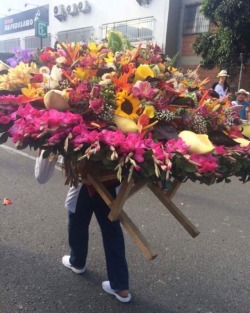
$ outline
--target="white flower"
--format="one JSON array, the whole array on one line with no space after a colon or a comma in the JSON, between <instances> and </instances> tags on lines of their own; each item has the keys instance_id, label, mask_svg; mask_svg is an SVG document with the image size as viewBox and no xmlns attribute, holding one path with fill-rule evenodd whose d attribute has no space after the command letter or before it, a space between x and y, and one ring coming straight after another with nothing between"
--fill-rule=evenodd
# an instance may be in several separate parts
<instances>
[{"instance_id":1,"label":"white flower","mask_svg":"<svg viewBox=\"0 0 250 313\"><path fill-rule=\"evenodd\" d=\"M59 82L62 78L62 70L56 65L55 64L52 68L51 73L50 75L52 79Z\"/></svg>"},{"instance_id":2,"label":"white flower","mask_svg":"<svg viewBox=\"0 0 250 313\"><path fill-rule=\"evenodd\" d=\"M43 67L39 68L39 73L44 75L45 74L50 74L50 69L46 66L41 66Z\"/></svg>"}]
</instances>

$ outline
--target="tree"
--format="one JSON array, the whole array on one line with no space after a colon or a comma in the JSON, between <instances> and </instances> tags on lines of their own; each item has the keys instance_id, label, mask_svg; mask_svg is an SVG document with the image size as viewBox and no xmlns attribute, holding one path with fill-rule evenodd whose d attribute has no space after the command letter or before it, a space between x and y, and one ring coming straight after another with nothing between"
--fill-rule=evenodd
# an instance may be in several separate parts
<instances>
[{"instance_id":1,"label":"tree","mask_svg":"<svg viewBox=\"0 0 250 313\"><path fill-rule=\"evenodd\" d=\"M203 0L202 5L202 11L206 18L210 19L210 28L208 32L200 34L193 45L193 50L203 58L202 65L204 68L211 69L217 66L222 69L227 69L231 75L235 75L239 65L240 59L239 57L242 52L244 56L244 62L248 61L250 57L250 0Z\"/></svg>"}]
</instances>

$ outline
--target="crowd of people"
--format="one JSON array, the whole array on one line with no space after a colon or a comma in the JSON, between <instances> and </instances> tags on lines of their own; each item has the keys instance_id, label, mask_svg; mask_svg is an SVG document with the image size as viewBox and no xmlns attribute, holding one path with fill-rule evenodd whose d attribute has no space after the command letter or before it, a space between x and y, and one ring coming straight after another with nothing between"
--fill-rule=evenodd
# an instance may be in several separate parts
<instances>
[{"instance_id":1,"label":"crowd of people","mask_svg":"<svg viewBox=\"0 0 250 313\"><path fill-rule=\"evenodd\" d=\"M239 89L235 94L235 100L231 101L231 106L232 106L238 111L240 119L245 120L250 120L250 92L249 92L244 89ZM211 88L211 90L213 97L222 99L230 93L230 87L227 81L227 80L229 76L226 70L222 70L218 73L217 78L218 76L218 81L213 84Z\"/></svg>"}]
</instances>

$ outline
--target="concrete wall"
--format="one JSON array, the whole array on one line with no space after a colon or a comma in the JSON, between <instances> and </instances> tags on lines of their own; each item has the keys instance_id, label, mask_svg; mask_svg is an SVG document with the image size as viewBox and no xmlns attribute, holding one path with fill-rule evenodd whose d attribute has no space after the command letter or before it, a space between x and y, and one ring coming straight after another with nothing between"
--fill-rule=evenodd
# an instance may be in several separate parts
<instances>
[{"instance_id":1,"label":"concrete wall","mask_svg":"<svg viewBox=\"0 0 250 313\"><path fill-rule=\"evenodd\" d=\"M169 3L169 16L167 26L166 43L166 47L165 51L168 56L172 58L178 51L179 36L181 23L180 24L181 18L181 9L182 1L180 0L170 0Z\"/></svg>"}]
</instances>

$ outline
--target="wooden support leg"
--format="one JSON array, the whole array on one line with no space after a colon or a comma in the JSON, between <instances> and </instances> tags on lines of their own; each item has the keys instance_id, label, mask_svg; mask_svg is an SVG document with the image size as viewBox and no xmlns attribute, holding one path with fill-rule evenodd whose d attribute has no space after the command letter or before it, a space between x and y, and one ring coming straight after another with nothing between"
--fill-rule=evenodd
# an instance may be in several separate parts
<instances>
[{"instance_id":1,"label":"wooden support leg","mask_svg":"<svg viewBox=\"0 0 250 313\"><path fill-rule=\"evenodd\" d=\"M137 192L143 187L147 184L147 182L143 180L140 181L133 185L133 187L132 187L127 199L129 198Z\"/></svg>"},{"instance_id":2,"label":"wooden support leg","mask_svg":"<svg viewBox=\"0 0 250 313\"><path fill-rule=\"evenodd\" d=\"M165 195L170 199L172 199L176 193L179 188L181 184L182 183L178 180L176 178L173 182L173 187L172 189L165 192Z\"/></svg>"},{"instance_id":3,"label":"wooden support leg","mask_svg":"<svg viewBox=\"0 0 250 313\"><path fill-rule=\"evenodd\" d=\"M149 260L152 260L158 255L154 253L145 237L143 235L137 227L122 209L121 210L119 217L120 221L124 227L128 232L133 240L136 244L145 257ZM106 204L110 207L113 203L114 199L107 189L100 181L97 177L87 173L86 176L87 179L93 186L102 198Z\"/></svg>"},{"instance_id":4,"label":"wooden support leg","mask_svg":"<svg viewBox=\"0 0 250 313\"><path fill-rule=\"evenodd\" d=\"M148 260L152 260L156 258L158 256L154 252L150 246L148 242L140 231L137 227L122 209L119 218L124 227L130 235L133 240L136 244L139 249L142 253Z\"/></svg>"},{"instance_id":5,"label":"wooden support leg","mask_svg":"<svg viewBox=\"0 0 250 313\"><path fill-rule=\"evenodd\" d=\"M120 214L125 202L127 199L131 189L133 185L133 181L131 178L128 183L128 177L125 177L122 182L120 189L116 197L110 206L111 211L109 215L109 219L112 221L113 221L117 220Z\"/></svg>"},{"instance_id":6,"label":"wooden support leg","mask_svg":"<svg viewBox=\"0 0 250 313\"><path fill-rule=\"evenodd\" d=\"M199 231L191 222L181 211L171 200L157 185L153 184L154 185L148 186L148 187L164 205L173 215L188 232L193 238L194 238L199 235Z\"/></svg>"}]
</instances>

